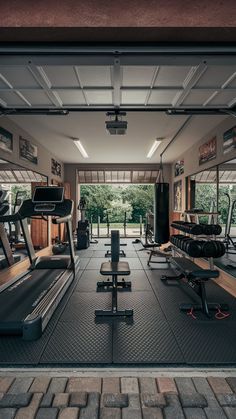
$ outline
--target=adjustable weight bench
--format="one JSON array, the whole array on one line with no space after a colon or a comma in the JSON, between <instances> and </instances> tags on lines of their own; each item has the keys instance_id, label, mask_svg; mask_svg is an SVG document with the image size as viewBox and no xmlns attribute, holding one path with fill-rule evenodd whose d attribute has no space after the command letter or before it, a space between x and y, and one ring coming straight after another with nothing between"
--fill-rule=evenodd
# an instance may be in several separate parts
<instances>
[{"instance_id":1,"label":"adjustable weight bench","mask_svg":"<svg viewBox=\"0 0 236 419\"><path fill-rule=\"evenodd\" d=\"M116 245L117 246L118 244L119 248L119 251L118 249L119 255L119 256L124 257L126 257L126 254L123 249L120 249L120 246L127 246L127 244L125 243L116 242L115 244L113 242L113 246ZM109 257L112 256L112 250L107 250L106 254L105 252L105 257ZM111 243L106 243L105 246L111 246ZM114 250L113 248L113 252L114 254ZM115 231L114 229L113 231ZM116 253L116 250L115 251Z\"/></svg>"},{"instance_id":2,"label":"adjustable weight bench","mask_svg":"<svg viewBox=\"0 0 236 419\"><path fill-rule=\"evenodd\" d=\"M208 303L207 298L205 283L210 280L219 277L219 271L207 269L203 269L197 265L192 261L186 258L182 257L172 257L171 260L176 267L180 274L177 276L162 276L161 279L164 280L178 280L185 279L185 283L191 287L196 294L200 297L201 303L199 304L183 303L179 306L181 311L186 311L191 314L193 310L199 310L203 312L207 317L211 318L209 311L211 310L215 310L225 316L220 317L220 315L216 318L223 318L228 316L221 312L222 310L226 311L230 309L227 304L215 303Z\"/></svg>"},{"instance_id":3,"label":"adjustable weight bench","mask_svg":"<svg viewBox=\"0 0 236 419\"><path fill-rule=\"evenodd\" d=\"M123 277L121 281L117 280L119 276L126 276L130 275L130 270L128 262L120 262L119 259L120 250L119 245L120 236L119 235L119 230L111 230L111 261L107 262L103 262L101 265L100 272L102 275L111 276L113 280L101 281L97 282L97 291L112 291L112 310L95 310L95 316L133 316L133 309L118 310L118 289L131 291L131 281L125 281Z\"/></svg>"}]
</instances>

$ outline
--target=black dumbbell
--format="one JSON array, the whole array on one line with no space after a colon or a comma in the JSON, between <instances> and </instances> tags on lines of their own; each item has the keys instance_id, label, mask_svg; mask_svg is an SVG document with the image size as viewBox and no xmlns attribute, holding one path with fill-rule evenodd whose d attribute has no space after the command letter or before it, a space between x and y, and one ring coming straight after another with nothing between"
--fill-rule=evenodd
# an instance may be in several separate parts
<instances>
[{"instance_id":1,"label":"black dumbbell","mask_svg":"<svg viewBox=\"0 0 236 419\"><path fill-rule=\"evenodd\" d=\"M188 255L192 257L197 258L202 256L202 248L201 243L200 241L191 239L191 241L187 242L186 242L185 246L185 250Z\"/></svg>"},{"instance_id":2,"label":"black dumbbell","mask_svg":"<svg viewBox=\"0 0 236 419\"><path fill-rule=\"evenodd\" d=\"M214 258L218 258L224 255L225 253L225 247L223 243L219 241L209 240L211 241L203 241L202 249L203 251L203 257L207 257L208 258L212 257Z\"/></svg>"}]
</instances>

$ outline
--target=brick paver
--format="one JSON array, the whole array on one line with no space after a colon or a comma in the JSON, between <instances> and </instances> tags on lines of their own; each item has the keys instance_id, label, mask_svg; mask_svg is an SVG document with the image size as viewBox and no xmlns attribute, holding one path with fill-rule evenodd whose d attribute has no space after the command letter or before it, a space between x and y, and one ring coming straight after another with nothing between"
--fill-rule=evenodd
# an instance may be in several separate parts
<instances>
[{"instance_id":1,"label":"brick paver","mask_svg":"<svg viewBox=\"0 0 236 419\"><path fill-rule=\"evenodd\" d=\"M50 378L43 376L42 377L38 377L34 379L29 389L30 392L34 393L38 392L39 393L46 393L50 382Z\"/></svg>"},{"instance_id":2,"label":"brick paver","mask_svg":"<svg viewBox=\"0 0 236 419\"><path fill-rule=\"evenodd\" d=\"M179 377L175 378L167 377L113 377L100 378L96 377L48 377L44 376L32 377L8 377L0 376L0 419L109 419L224 419L236 419L236 376L227 378L217 377Z\"/></svg>"},{"instance_id":3,"label":"brick paver","mask_svg":"<svg viewBox=\"0 0 236 419\"><path fill-rule=\"evenodd\" d=\"M13 419L15 415L16 411L16 409L10 408L1 408L0 411L0 419Z\"/></svg>"},{"instance_id":4,"label":"brick paver","mask_svg":"<svg viewBox=\"0 0 236 419\"><path fill-rule=\"evenodd\" d=\"M105 407L121 408L128 407L128 402L129 404L128 398L128 394L116 393L107 393L103 394L103 400L102 405Z\"/></svg>"},{"instance_id":5,"label":"brick paver","mask_svg":"<svg viewBox=\"0 0 236 419\"><path fill-rule=\"evenodd\" d=\"M236 377L229 377L227 378L226 379L227 383L229 384L233 392L236 393Z\"/></svg>"},{"instance_id":6,"label":"brick paver","mask_svg":"<svg viewBox=\"0 0 236 419\"><path fill-rule=\"evenodd\" d=\"M163 417L162 410L158 408L145 408L142 410L143 418L144 419L163 419Z\"/></svg>"},{"instance_id":7,"label":"brick paver","mask_svg":"<svg viewBox=\"0 0 236 419\"><path fill-rule=\"evenodd\" d=\"M0 377L0 392L4 392L3 393L7 392L10 387L14 381L15 379L16 378L8 377Z\"/></svg>"},{"instance_id":8,"label":"brick paver","mask_svg":"<svg viewBox=\"0 0 236 419\"><path fill-rule=\"evenodd\" d=\"M16 378L13 383L8 390L8 393L12 394L23 393L24 393L30 390L29 389L33 381L33 378L23 377L25 378Z\"/></svg>"},{"instance_id":9,"label":"brick paver","mask_svg":"<svg viewBox=\"0 0 236 419\"><path fill-rule=\"evenodd\" d=\"M104 393L108 393L110 392L115 393L119 393L120 391L120 379L117 377L110 377L112 378L107 377L102 380L102 392Z\"/></svg>"},{"instance_id":10,"label":"brick paver","mask_svg":"<svg viewBox=\"0 0 236 419\"><path fill-rule=\"evenodd\" d=\"M52 405L54 397L54 394L50 393L47 393L43 395L40 405L42 407L50 407Z\"/></svg>"},{"instance_id":11,"label":"brick paver","mask_svg":"<svg viewBox=\"0 0 236 419\"><path fill-rule=\"evenodd\" d=\"M155 378L141 377L143 378L139 378L139 382L140 390L141 393L156 393L157 391L156 381Z\"/></svg>"},{"instance_id":12,"label":"brick paver","mask_svg":"<svg viewBox=\"0 0 236 419\"><path fill-rule=\"evenodd\" d=\"M57 393L54 398L53 401L52 406L55 407L61 408L63 407L67 407L69 399L69 394L67 393Z\"/></svg>"},{"instance_id":13,"label":"brick paver","mask_svg":"<svg viewBox=\"0 0 236 419\"><path fill-rule=\"evenodd\" d=\"M88 377L86 378L70 378L67 384L67 392L78 392L82 391L91 392L101 392L102 382L101 378L93 377Z\"/></svg>"},{"instance_id":14,"label":"brick paver","mask_svg":"<svg viewBox=\"0 0 236 419\"><path fill-rule=\"evenodd\" d=\"M206 416L204 410L200 408L184 408L184 412L186 419L206 419Z\"/></svg>"},{"instance_id":15,"label":"brick paver","mask_svg":"<svg viewBox=\"0 0 236 419\"><path fill-rule=\"evenodd\" d=\"M176 385L174 379L167 377L160 377L156 379L157 383L157 385L159 392L164 393L172 393L176 394L178 393Z\"/></svg>"},{"instance_id":16,"label":"brick paver","mask_svg":"<svg viewBox=\"0 0 236 419\"><path fill-rule=\"evenodd\" d=\"M227 394L232 393L232 391L230 387L225 378L217 377L208 377L208 381L213 390L215 394Z\"/></svg>"},{"instance_id":17,"label":"brick paver","mask_svg":"<svg viewBox=\"0 0 236 419\"><path fill-rule=\"evenodd\" d=\"M136 378L128 377L124 377L122 378L121 379L121 392L124 393L139 393L139 386L138 379Z\"/></svg>"},{"instance_id":18,"label":"brick paver","mask_svg":"<svg viewBox=\"0 0 236 419\"><path fill-rule=\"evenodd\" d=\"M78 419L79 415L79 409L77 408L68 407L66 408L61 409L59 414L58 419Z\"/></svg>"},{"instance_id":19,"label":"brick paver","mask_svg":"<svg viewBox=\"0 0 236 419\"><path fill-rule=\"evenodd\" d=\"M36 414L42 398L43 394L41 393L35 393L32 398L30 403L27 407L23 407L18 410L16 415L15 418L16 419L30 419L34 418Z\"/></svg>"},{"instance_id":20,"label":"brick paver","mask_svg":"<svg viewBox=\"0 0 236 419\"><path fill-rule=\"evenodd\" d=\"M66 387L68 380L68 378L64 377L55 377L51 379L48 389L48 393L61 393L65 392Z\"/></svg>"}]
</instances>

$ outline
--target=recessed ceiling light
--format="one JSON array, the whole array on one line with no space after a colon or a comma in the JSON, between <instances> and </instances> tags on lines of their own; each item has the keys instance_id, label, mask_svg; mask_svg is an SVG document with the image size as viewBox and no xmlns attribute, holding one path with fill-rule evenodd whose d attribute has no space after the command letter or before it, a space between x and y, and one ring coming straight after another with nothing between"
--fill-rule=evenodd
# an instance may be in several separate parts
<instances>
[{"instance_id":1,"label":"recessed ceiling light","mask_svg":"<svg viewBox=\"0 0 236 419\"><path fill-rule=\"evenodd\" d=\"M80 140L74 140L73 139L74 143L79 150L81 154L84 158L89 158L89 157L85 149Z\"/></svg>"},{"instance_id":2,"label":"recessed ceiling light","mask_svg":"<svg viewBox=\"0 0 236 419\"><path fill-rule=\"evenodd\" d=\"M146 157L149 158L151 158L160 144L161 144L162 140L163 139L156 139L153 144L148 153Z\"/></svg>"}]
</instances>

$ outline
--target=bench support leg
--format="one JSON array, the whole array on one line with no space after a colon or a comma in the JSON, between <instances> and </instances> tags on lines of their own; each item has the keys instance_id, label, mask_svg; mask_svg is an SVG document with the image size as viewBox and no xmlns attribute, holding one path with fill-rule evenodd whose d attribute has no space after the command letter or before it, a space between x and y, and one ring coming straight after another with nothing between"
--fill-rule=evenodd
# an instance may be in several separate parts
<instances>
[{"instance_id":1,"label":"bench support leg","mask_svg":"<svg viewBox=\"0 0 236 419\"><path fill-rule=\"evenodd\" d=\"M117 275L112 275L112 281L108 282L110 289L112 286L112 309L110 310L95 310L95 316L107 316L111 317L122 316L133 316L133 310L131 309L119 310L118 308L117 293L119 284L120 285L124 288L123 282L127 285L128 284L124 282L126 281L118 281L117 279ZM103 283L107 284L104 280ZM129 284L131 288L131 283L129 283Z\"/></svg>"},{"instance_id":2,"label":"bench support leg","mask_svg":"<svg viewBox=\"0 0 236 419\"><path fill-rule=\"evenodd\" d=\"M192 303L181 303L179 306L180 310L183 311L187 312L191 310L197 311L201 311L209 318L211 318L210 311L215 311L219 310L224 311L228 311L230 307L226 304L214 303L208 303L207 300L206 290L204 281L199 281L188 280L185 276L184 274L180 274L177 276L162 276L161 279L164 280L180 280L184 278L187 280L186 284L190 286L193 291L199 296L201 300L201 304Z\"/></svg>"}]
</instances>

